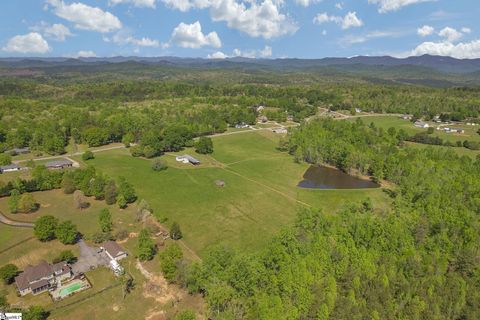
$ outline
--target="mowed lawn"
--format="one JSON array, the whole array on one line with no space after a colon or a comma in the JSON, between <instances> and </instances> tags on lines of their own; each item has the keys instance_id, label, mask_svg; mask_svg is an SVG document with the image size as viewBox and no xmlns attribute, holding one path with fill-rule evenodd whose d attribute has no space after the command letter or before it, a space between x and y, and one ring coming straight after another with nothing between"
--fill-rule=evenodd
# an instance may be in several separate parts
<instances>
[{"instance_id":1,"label":"mowed lawn","mask_svg":"<svg viewBox=\"0 0 480 320\"><path fill-rule=\"evenodd\" d=\"M114 150L97 154L90 163L110 176L123 176L135 186L140 199L146 199L152 206L157 217L164 219L167 226L175 221L180 224L187 244L201 256L210 245L219 244L242 250L257 250L266 244L282 227L290 225L294 220L299 209L303 207L318 207L333 212L349 201L359 201L368 196L380 207L384 207L388 197L379 189L371 190L307 190L296 187L309 165L294 163L292 156L275 150L280 136L268 131L259 131L215 137L214 142L215 151L208 164L195 167L190 165L172 166L162 172L154 172L151 168L151 160L131 157L127 150ZM224 180L226 187L215 186L215 180ZM164 158L172 160L172 155L165 155Z\"/></svg>"}]
</instances>

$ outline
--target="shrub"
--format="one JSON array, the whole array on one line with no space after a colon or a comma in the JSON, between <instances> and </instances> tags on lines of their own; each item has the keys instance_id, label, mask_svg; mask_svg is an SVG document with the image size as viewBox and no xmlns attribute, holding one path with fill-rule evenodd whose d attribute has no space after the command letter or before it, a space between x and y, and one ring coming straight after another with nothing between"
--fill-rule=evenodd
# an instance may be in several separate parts
<instances>
[{"instance_id":1,"label":"shrub","mask_svg":"<svg viewBox=\"0 0 480 320\"><path fill-rule=\"evenodd\" d=\"M53 258L53 263L57 263L63 261L64 261L70 264L75 262L77 261L77 257L75 256L71 250L65 250L61 252L60 253L54 260Z\"/></svg>"},{"instance_id":2,"label":"shrub","mask_svg":"<svg viewBox=\"0 0 480 320\"><path fill-rule=\"evenodd\" d=\"M17 266L13 264L7 264L0 268L0 277L4 282L6 284L10 284L14 282L14 278L18 275L19 271Z\"/></svg>"},{"instance_id":3,"label":"shrub","mask_svg":"<svg viewBox=\"0 0 480 320\"><path fill-rule=\"evenodd\" d=\"M170 235L171 239L176 240L178 240L182 238L183 236L179 225L177 224L179 223L174 222L171 227L170 230Z\"/></svg>"},{"instance_id":4,"label":"shrub","mask_svg":"<svg viewBox=\"0 0 480 320\"><path fill-rule=\"evenodd\" d=\"M82 156L82 160L87 161L93 159L94 159L94 155L92 151L88 150L84 152Z\"/></svg>"},{"instance_id":5,"label":"shrub","mask_svg":"<svg viewBox=\"0 0 480 320\"><path fill-rule=\"evenodd\" d=\"M167 169L168 167L167 163L163 161L160 159L155 159L152 163L152 169L155 171L162 171Z\"/></svg>"}]
</instances>

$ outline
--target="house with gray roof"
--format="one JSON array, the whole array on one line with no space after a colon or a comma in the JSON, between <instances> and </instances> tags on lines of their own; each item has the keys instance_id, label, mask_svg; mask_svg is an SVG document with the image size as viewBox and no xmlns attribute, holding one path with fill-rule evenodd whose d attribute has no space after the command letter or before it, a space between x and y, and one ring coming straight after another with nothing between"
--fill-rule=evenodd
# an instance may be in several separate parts
<instances>
[{"instance_id":1,"label":"house with gray roof","mask_svg":"<svg viewBox=\"0 0 480 320\"><path fill-rule=\"evenodd\" d=\"M68 168L73 166L73 162L69 160L65 159L60 159L62 160L54 160L46 163L45 166L49 169L61 169Z\"/></svg>"},{"instance_id":2,"label":"house with gray roof","mask_svg":"<svg viewBox=\"0 0 480 320\"><path fill-rule=\"evenodd\" d=\"M24 271L14 278L17 289L21 296L24 296L31 293L35 295L55 288L63 282L71 279L73 275L71 268L65 261L53 264L50 264L43 260L38 265L34 266L28 265Z\"/></svg>"},{"instance_id":3,"label":"house with gray roof","mask_svg":"<svg viewBox=\"0 0 480 320\"><path fill-rule=\"evenodd\" d=\"M186 154L187 155L176 156L176 161L186 163L184 164L190 163L194 165L199 165L200 163L200 161L199 160L195 158L190 155Z\"/></svg>"}]
</instances>

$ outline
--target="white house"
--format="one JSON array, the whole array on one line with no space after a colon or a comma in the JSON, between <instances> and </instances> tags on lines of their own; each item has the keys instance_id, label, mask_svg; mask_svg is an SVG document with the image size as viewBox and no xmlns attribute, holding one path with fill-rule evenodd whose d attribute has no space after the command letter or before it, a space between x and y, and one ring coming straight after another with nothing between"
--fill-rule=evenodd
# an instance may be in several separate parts
<instances>
[{"instance_id":1,"label":"white house","mask_svg":"<svg viewBox=\"0 0 480 320\"><path fill-rule=\"evenodd\" d=\"M185 155L176 156L176 161L181 162L185 164L192 163L190 164L196 165L200 164L200 161L197 159L187 154Z\"/></svg>"},{"instance_id":2,"label":"white house","mask_svg":"<svg viewBox=\"0 0 480 320\"><path fill-rule=\"evenodd\" d=\"M111 260L119 261L120 260L126 258L128 254L127 253L119 244L114 241L108 241L103 244L102 244L101 248L106 254L109 258Z\"/></svg>"},{"instance_id":3,"label":"white house","mask_svg":"<svg viewBox=\"0 0 480 320\"><path fill-rule=\"evenodd\" d=\"M419 120L415 122L414 125L415 127L422 128L429 128L429 124L420 120Z\"/></svg>"}]
</instances>

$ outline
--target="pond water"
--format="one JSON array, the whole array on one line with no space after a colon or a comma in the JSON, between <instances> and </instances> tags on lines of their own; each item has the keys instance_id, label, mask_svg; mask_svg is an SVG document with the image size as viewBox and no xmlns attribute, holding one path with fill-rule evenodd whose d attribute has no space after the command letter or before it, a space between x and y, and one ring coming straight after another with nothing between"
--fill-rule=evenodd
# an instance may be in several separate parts
<instances>
[{"instance_id":1,"label":"pond water","mask_svg":"<svg viewBox=\"0 0 480 320\"><path fill-rule=\"evenodd\" d=\"M354 189L377 188L381 186L371 181L360 179L345 173L339 170L323 166L312 165L307 170L303 177L305 179L298 183L298 187L304 188L321 189Z\"/></svg>"}]
</instances>

